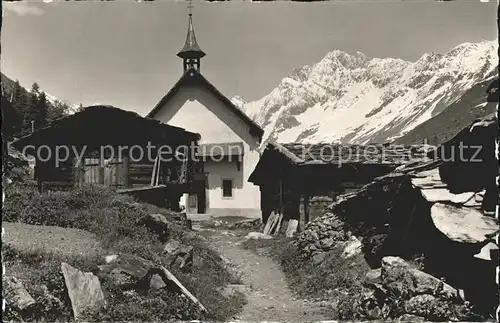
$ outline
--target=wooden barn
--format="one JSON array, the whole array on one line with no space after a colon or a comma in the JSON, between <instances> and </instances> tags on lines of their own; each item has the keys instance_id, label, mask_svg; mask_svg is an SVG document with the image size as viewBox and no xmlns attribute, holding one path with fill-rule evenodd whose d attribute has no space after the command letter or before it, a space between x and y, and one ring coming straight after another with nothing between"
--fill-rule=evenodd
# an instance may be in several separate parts
<instances>
[{"instance_id":1,"label":"wooden barn","mask_svg":"<svg viewBox=\"0 0 500 323\"><path fill-rule=\"evenodd\" d=\"M200 136L181 128L168 125L152 119L142 117L135 113L108 106L90 106L79 112L55 121L50 125L15 141L12 145L27 155L35 156L35 177L40 191L67 190L87 184L99 184L115 188L120 192L134 194L140 198L155 199L156 204L173 203L171 207L176 208L180 197L183 193L189 192L197 144Z\"/></svg>"},{"instance_id":2,"label":"wooden barn","mask_svg":"<svg viewBox=\"0 0 500 323\"><path fill-rule=\"evenodd\" d=\"M372 145L368 146L333 144L326 143L320 144L302 144L298 143L282 144L269 142L264 149L259 162L248 180L260 187L262 219L265 223L272 212L282 214L285 220L296 219L306 223L312 220L310 209L311 203L315 197L326 197L331 202L338 195L355 191L375 178L391 172L397 167L412 161L419 161L428 159L425 146L406 146Z\"/></svg>"}]
</instances>

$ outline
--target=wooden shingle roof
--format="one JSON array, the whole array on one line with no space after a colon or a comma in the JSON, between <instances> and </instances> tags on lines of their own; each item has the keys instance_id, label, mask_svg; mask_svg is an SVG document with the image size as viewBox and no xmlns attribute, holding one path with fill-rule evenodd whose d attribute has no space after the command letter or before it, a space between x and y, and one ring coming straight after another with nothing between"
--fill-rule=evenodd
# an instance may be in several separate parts
<instances>
[{"instance_id":1,"label":"wooden shingle roof","mask_svg":"<svg viewBox=\"0 0 500 323\"><path fill-rule=\"evenodd\" d=\"M169 125L154 119L145 118L134 112L124 110L110 106L90 106L75 114L58 119L48 126L40 129L30 134L20 138L13 143L14 147L21 149L29 145L37 147L43 145L60 145L77 146L84 145L88 146L97 145L128 145L141 144L149 142L153 144L173 143L173 142L185 144L192 142L197 142L200 138L200 134L189 132L182 128Z\"/></svg>"},{"instance_id":2,"label":"wooden shingle roof","mask_svg":"<svg viewBox=\"0 0 500 323\"><path fill-rule=\"evenodd\" d=\"M304 165L313 164L335 164L339 165L343 163L348 164L373 164L402 165L411 162L427 160L427 154L431 147L422 145L405 146L401 145L390 145L378 144L362 146L363 145L350 145L334 143L326 143L310 144L294 143L282 144L272 143L271 145L287 156L295 163Z\"/></svg>"}]
</instances>

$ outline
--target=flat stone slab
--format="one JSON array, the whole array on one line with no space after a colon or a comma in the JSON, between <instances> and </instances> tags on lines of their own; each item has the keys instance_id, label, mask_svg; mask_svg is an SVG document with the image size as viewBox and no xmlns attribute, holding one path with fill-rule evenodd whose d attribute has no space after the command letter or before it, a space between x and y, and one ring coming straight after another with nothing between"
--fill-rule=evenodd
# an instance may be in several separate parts
<instances>
[{"instance_id":1,"label":"flat stone slab","mask_svg":"<svg viewBox=\"0 0 500 323\"><path fill-rule=\"evenodd\" d=\"M24 310L35 304L35 300L33 298L24 287L21 281L12 276L4 276L2 280L3 282L3 294L8 306L11 306L15 308L20 310Z\"/></svg>"},{"instance_id":2,"label":"flat stone slab","mask_svg":"<svg viewBox=\"0 0 500 323\"><path fill-rule=\"evenodd\" d=\"M482 242L488 239L487 236L495 233L498 229L498 224L495 218L485 216L478 210L473 208L465 207L460 208L455 206L439 203L435 203L431 208L431 216L435 226L440 231L453 241L468 243L477 243Z\"/></svg>"},{"instance_id":3,"label":"flat stone slab","mask_svg":"<svg viewBox=\"0 0 500 323\"><path fill-rule=\"evenodd\" d=\"M449 202L457 204L463 204L470 200L474 198L475 192L468 192L457 194L451 193L448 189L444 188L432 188L430 189L421 189L421 193L426 200L430 202Z\"/></svg>"},{"instance_id":4,"label":"flat stone slab","mask_svg":"<svg viewBox=\"0 0 500 323\"><path fill-rule=\"evenodd\" d=\"M73 311L75 320L81 319L84 313L88 311L97 309L105 305L105 300L98 277L89 272L83 272L63 262L61 265L61 269L63 274L69 297L71 301Z\"/></svg>"}]
</instances>

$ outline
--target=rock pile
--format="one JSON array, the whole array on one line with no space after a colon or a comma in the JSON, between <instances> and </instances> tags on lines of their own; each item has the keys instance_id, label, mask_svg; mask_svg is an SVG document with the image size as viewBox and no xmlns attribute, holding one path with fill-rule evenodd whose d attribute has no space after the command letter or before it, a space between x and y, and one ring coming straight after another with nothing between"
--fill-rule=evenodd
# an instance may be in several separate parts
<instances>
[{"instance_id":1,"label":"rock pile","mask_svg":"<svg viewBox=\"0 0 500 323\"><path fill-rule=\"evenodd\" d=\"M167 218L174 223L183 227L187 228L192 229L192 225L191 220L188 219L186 213L182 212L177 212L169 211Z\"/></svg>"},{"instance_id":2,"label":"rock pile","mask_svg":"<svg viewBox=\"0 0 500 323\"><path fill-rule=\"evenodd\" d=\"M157 235L161 242L166 242L168 238L168 232L169 222L165 216L161 214L147 214L137 220L136 224L140 226L144 226L148 228L152 232Z\"/></svg>"},{"instance_id":3,"label":"rock pile","mask_svg":"<svg viewBox=\"0 0 500 323\"><path fill-rule=\"evenodd\" d=\"M309 200L309 205L308 207L310 220L314 220L328 212L329 212L329 208L333 201L335 200L331 197L327 196L315 196Z\"/></svg>"},{"instance_id":4,"label":"rock pile","mask_svg":"<svg viewBox=\"0 0 500 323\"><path fill-rule=\"evenodd\" d=\"M381 268L371 270L365 275L364 288L361 306L363 313L367 318L376 320L395 319L399 321L426 321L459 320L469 319L467 311L467 307L459 295L458 290L431 275L416 269L399 257L388 256L383 258Z\"/></svg>"},{"instance_id":5,"label":"rock pile","mask_svg":"<svg viewBox=\"0 0 500 323\"><path fill-rule=\"evenodd\" d=\"M316 253L326 252L332 249L340 242L344 242L349 239L348 235L344 230L344 223L338 217L331 213L325 213L325 214L308 223L306 226L304 231L298 236L298 247L307 255L312 255Z\"/></svg>"},{"instance_id":6,"label":"rock pile","mask_svg":"<svg viewBox=\"0 0 500 323\"><path fill-rule=\"evenodd\" d=\"M182 245L179 241L172 239L163 246L163 261L167 266L169 268L177 268L183 271L188 273L192 271L193 261L193 252L194 248L191 246Z\"/></svg>"}]
</instances>

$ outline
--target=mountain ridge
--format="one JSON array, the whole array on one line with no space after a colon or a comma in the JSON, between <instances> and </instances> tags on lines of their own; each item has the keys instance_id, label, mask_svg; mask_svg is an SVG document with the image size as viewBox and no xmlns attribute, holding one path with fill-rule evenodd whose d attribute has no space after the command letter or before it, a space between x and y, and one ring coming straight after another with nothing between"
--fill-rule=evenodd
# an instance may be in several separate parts
<instances>
[{"instance_id":1,"label":"mountain ridge","mask_svg":"<svg viewBox=\"0 0 500 323\"><path fill-rule=\"evenodd\" d=\"M246 102L241 97L233 98L233 102L241 108L265 130L264 141L271 139L281 142L334 142L360 144L366 144L372 142L391 142L403 136L419 125L441 113L474 86L496 75L498 63L497 58L498 45L496 41L483 41L476 43L463 43L444 53L426 53L413 63L396 58L370 58L359 52L352 54L337 50L328 53L316 64L303 66L295 69L287 76L283 78L279 85L267 95L256 101Z\"/></svg>"}]
</instances>

